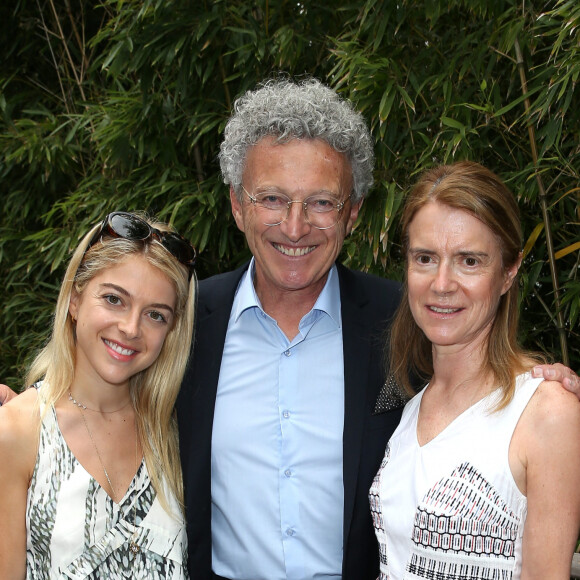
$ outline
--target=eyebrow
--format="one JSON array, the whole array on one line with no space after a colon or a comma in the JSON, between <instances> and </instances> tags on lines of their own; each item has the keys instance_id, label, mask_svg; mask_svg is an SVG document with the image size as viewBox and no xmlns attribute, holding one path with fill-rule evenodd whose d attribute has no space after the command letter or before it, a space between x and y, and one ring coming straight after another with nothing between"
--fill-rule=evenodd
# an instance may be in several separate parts
<instances>
[{"instance_id":1,"label":"eyebrow","mask_svg":"<svg viewBox=\"0 0 580 580\"><path fill-rule=\"evenodd\" d=\"M472 256L484 258L489 257L489 255L487 252L479 251L459 251L456 255L463 256Z\"/></svg>"},{"instance_id":2,"label":"eyebrow","mask_svg":"<svg viewBox=\"0 0 580 580\"><path fill-rule=\"evenodd\" d=\"M271 186L257 186L253 194L257 195L266 193L275 193L280 194L292 199L290 195L287 191L283 189L278 186L273 185ZM325 189L320 189L308 194L306 197L306 199L310 197L323 194L324 195L328 195L339 200L341 193L335 192Z\"/></svg>"},{"instance_id":3,"label":"eyebrow","mask_svg":"<svg viewBox=\"0 0 580 580\"><path fill-rule=\"evenodd\" d=\"M435 252L431 250L428 250L423 248L417 247L419 248L409 247L408 250L409 253L421 253L434 254Z\"/></svg>"},{"instance_id":4,"label":"eyebrow","mask_svg":"<svg viewBox=\"0 0 580 580\"><path fill-rule=\"evenodd\" d=\"M127 290L122 287L112 283L103 283L99 286L104 289L108 288L116 290L119 293L127 297L131 297L131 294ZM168 311L173 315L175 310L170 306L166 304L162 303L153 303L148 306L159 309L164 309Z\"/></svg>"},{"instance_id":5,"label":"eyebrow","mask_svg":"<svg viewBox=\"0 0 580 580\"><path fill-rule=\"evenodd\" d=\"M468 257L472 257L489 258L489 253L482 251L478 251L460 250L453 255L457 256ZM407 253L414 254L424 254L433 255L438 252L432 250L421 248L409 248Z\"/></svg>"}]
</instances>

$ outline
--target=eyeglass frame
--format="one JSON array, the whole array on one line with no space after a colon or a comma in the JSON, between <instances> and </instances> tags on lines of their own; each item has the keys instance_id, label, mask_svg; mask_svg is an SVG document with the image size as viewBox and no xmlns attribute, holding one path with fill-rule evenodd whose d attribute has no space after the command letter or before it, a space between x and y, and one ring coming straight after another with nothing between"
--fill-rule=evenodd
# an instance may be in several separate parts
<instances>
[{"instance_id":1,"label":"eyeglass frame","mask_svg":"<svg viewBox=\"0 0 580 580\"><path fill-rule=\"evenodd\" d=\"M195 247L185 238L175 231L162 231L149 224L146 220L130 212L110 212L103 220L85 249L85 253L98 242L102 240L103 235L107 235L113 238L125 239L131 241L145 241L150 239L154 239L164 247L177 261L188 269L188 282L192 277L197 257L197 253ZM148 228L148 235L144 237L129 237L122 235L113 228L111 221L116 216L122 216L128 218L141 224ZM164 239L171 237L182 243L193 251L193 257L189 260L183 260L172 251L170 247L164 243Z\"/></svg>"},{"instance_id":2,"label":"eyeglass frame","mask_svg":"<svg viewBox=\"0 0 580 580\"><path fill-rule=\"evenodd\" d=\"M337 219L332 225L324 227L315 226L309 219L307 209L308 200L315 196L314 195L310 196L303 200L292 200L285 194L277 192L279 196L287 199L286 216L276 223L267 223L263 222L265 226L272 227L279 225L288 219L290 213L291 205L297 203L302 204L303 214L306 221L309 224L313 227L319 230L327 230L337 225L340 220L340 217L346 203L351 199L352 195L350 195L343 201L338 202L336 207L332 211L337 211ZM251 203L254 207L258 207L258 199L247 191L243 185L241 185L242 190L246 193Z\"/></svg>"}]
</instances>

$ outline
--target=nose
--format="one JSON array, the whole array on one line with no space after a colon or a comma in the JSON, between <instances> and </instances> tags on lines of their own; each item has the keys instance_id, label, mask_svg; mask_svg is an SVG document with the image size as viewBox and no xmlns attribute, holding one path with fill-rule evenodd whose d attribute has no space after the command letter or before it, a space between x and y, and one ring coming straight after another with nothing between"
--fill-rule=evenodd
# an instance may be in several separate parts
<instances>
[{"instance_id":1,"label":"nose","mask_svg":"<svg viewBox=\"0 0 580 580\"><path fill-rule=\"evenodd\" d=\"M432 290L438 294L446 294L455 291L457 284L454 271L451 265L444 263L440 263L438 267L432 283Z\"/></svg>"},{"instance_id":2,"label":"nose","mask_svg":"<svg viewBox=\"0 0 580 580\"><path fill-rule=\"evenodd\" d=\"M128 311L119 321L118 326L120 330L127 338L131 339L136 338L140 336L141 326L141 319L139 311Z\"/></svg>"},{"instance_id":3,"label":"nose","mask_svg":"<svg viewBox=\"0 0 580 580\"><path fill-rule=\"evenodd\" d=\"M309 232L311 227L306 218L303 206L303 202L298 200L290 202L287 218L279 225L281 229L288 239L296 242Z\"/></svg>"}]
</instances>

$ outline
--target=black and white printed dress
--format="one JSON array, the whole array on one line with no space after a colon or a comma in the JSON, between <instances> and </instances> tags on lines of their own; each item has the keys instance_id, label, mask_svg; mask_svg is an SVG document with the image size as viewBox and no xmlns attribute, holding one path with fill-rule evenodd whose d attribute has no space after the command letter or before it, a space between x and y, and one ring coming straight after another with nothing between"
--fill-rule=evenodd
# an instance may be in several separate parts
<instances>
[{"instance_id":1,"label":"black and white printed dress","mask_svg":"<svg viewBox=\"0 0 580 580\"><path fill-rule=\"evenodd\" d=\"M523 529L527 512L527 500L517 487L510 471L508 457L509 444L519 418L542 379L535 379L526 374L518 377L514 399L507 407L497 412L490 412L499 395L495 392L481 400L461 414L436 437L421 447L417 440L417 423L419 408L424 390L407 403L399 426L388 443L385 457L371 487L369 497L376 534L380 545L380 580L519 580L521 571Z\"/></svg>"},{"instance_id":2,"label":"black and white printed dress","mask_svg":"<svg viewBox=\"0 0 580 580\"><path fill-rule=\"evenodd\" d=\"M162 507L151 484L145 463L142 462L124 497L117 505L105 491L77 460L68 447L58 426L55 410L52 406L45 415L41 426L38 455L28 495L26 516L27 530L27 580L104 579L110 580L125 579L159 579L184 580L188 578L186 567L187 541L184 522L176 500L168 494L175 517L171 517ZM140 549L135 555L129 550L130 542L134 542Z\"/></svg>"}]
</instances>

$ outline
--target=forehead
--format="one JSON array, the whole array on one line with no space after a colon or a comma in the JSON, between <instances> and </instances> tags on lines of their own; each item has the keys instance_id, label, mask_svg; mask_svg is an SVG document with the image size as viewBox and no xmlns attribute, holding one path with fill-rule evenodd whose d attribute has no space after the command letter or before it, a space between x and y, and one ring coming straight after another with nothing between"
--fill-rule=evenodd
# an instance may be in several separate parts
<instances>
[{"instance_id":1,"label":"forehead","mask_svg":"<svg viewBox=\"0 0 580 580\"><path fill-rule=\"evenodd\" d=\"M468 249L476 249L489 252L501 252L500 242L491 229L473 215L465 210L455 208L436 202L429 202L416 212L408 227L409 248L419 247L462 251Z\"/></svg>"},{"instance_id":2,"label":"forehead","mask_svg":"<svg viewBox=\"0 0 580 580\"><path fill-rule=\"evenodd\" d=\"M90 281L90 283L97 284L114 283L120 286L125 287L129 290L133 289L151 292L159 292L174 296L176 292L173 281L159 268L150 262L143 254L136 253L128 256L120 261L115 263L100 270Z\"/></svg>"},{"instance_id":3,"label":"forehead","mask_svg":"<svg viewBox=\"0 0 580 580\"><path fill-rule=\"evenodd\" d=\"M352 172L350 163L346 155L335 150L322 140L316 139L294 139L286 143L276 143L273 137L265 137L255 145L248 149L243 175L244 183L254 188L276 188L291 193L307 192L325 190L338 192L351 190L352 185Z\"/></svg>"}]
</instances>

